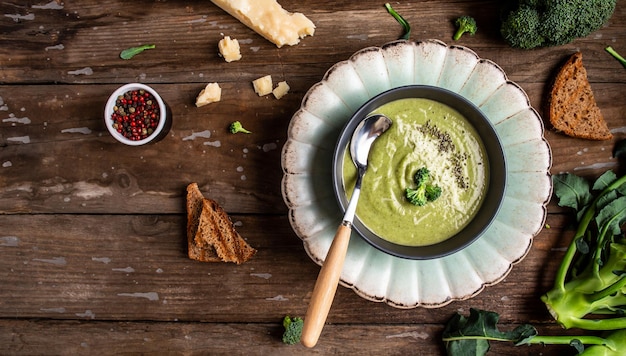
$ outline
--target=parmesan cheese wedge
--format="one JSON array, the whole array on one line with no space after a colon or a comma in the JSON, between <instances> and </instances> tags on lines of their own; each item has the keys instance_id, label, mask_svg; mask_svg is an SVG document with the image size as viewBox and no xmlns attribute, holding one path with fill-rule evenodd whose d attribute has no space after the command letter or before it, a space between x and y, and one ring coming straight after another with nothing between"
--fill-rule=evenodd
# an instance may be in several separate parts
<instances>
[{"instance_id":1,"label":"parmesan cheese wedge","mask_svg":"<svg viewBox=\"0 0 626 356\"><path fill-rule=\"evenodd\" d=\"M268 75L261 77L253 81L252 82L255 92L260 96L264 96L269 94L272 93L273 82L272 79L271 75Z\"/></svg>"},{"instance_id":2,"label":"parmesan cheese wedge","mask_svg":"<svg viewBox=\"0 0 626 356\"><path fill-rule=\"evenodd\" d=\"M230 62L239 60L243 57L240 52L240 47L239 43L237 39L231 39L230 36L226 36L220 40L218 44L219 53L223 57L226 62Z\"/></svg>"},{"instance_id":3,"label":"parmesan cheese wedge","mask_svg":"<svg viewBox=\"0 0 626 356\"><path fill-rule=\"evenodd\" d=\"M284 45L295 45L299 43L300 39L308 35L313 35L315 30L315 26L311 20L301 13L292 13L287 11L275 0L210 0L216 5L265 38L280 48Z\"/></svg>"},{"instance_id":4,"label":"parmesan cheese wedge","mask_svg":"<svg viewBox=\"0 0 626 356\"><path fill-rule=\"evenodd\" d=\"M221 89L217 83L209 83L199 94L196 99L195 106L200 107L206 105L210 103L217 102L221 100Z\"/></svg>"},{"instance_id":5,"label":"parmesan cheese wedge","mask_svg":"<svg viewBox=\"0 0 626 356\"><path fill-rule=\"evenodd\" d=\"M275 98L278 99L282 98L283 96L287 94L290 88L286 81L282 81L277 84L277 85L272 92Z\"/></svg>"}]
</instances>

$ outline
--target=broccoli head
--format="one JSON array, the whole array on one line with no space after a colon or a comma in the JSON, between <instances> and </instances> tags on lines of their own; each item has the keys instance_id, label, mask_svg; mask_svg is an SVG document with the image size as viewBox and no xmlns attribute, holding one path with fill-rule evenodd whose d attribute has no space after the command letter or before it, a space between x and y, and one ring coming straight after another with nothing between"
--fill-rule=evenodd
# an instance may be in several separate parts
<instances>
[{"instance_id":1,"label":"broccoli head","mask_svg":"<svg viewBox=\"0 0 626 356\"><path fill-rule=\"evenodd\" d=\"M244 133L251 133L251 131L246 130L243 126L240 121L234 121L236 122L232 122L229 127L229 132L234 134L237 133L241 132Z\"/></svg>"},{"instance_id":2,"label":"broccoli head","mask_svg":"<svg viewBox=\"0 0 626 356\"><path fill-rule=\"evenodd\" d=\"M428 201L428 200L425 194L425 189L423 188L421 189L417 188L419 189L406 188L405 193L405 195L408 201L412 204L418 206L424 206Z\"/></svg>"},{"instance_id":3,"label":"broccoli head","mask_svg":"<svg viewBox=\"0 0 626 356\"><path fill-rule=\"evenodd\" d=\"M542 47L563 45L571 42L577 38L584 37L597 30L613 15L617 0L519 0L515 2L506 4L500 30L503 39L513 47L527 49Z\"/></svg>"},{"instance_id":4,"label":"broccoli head","mask_svg":"<svg viewBox=\"0 0 626 356\"><path fill-rule=\"evenodd\" d=\"M440 197L442 192L442 190L439 186L427 185L426 188L425 194L428 201L434 201Z\"/></svg>"},{"instance_id":5,"label":"broccoli head","mask_svg":"<svg viewBox=\"0 0 626 356\"><path fill-rule=\"evenodd\" d=\"M432 202L439 198L442 192L441 188L430 183L431 179L430 172L426 167L419 168L414 176L414 181L417 186L416 188L405 188L405 196L410 203L417 206L424 206L428 202Z\"/></svg>"},{"instance_id":6,"label":"broccoli head","mask_svg":"<svg viewBox=\"0 0 626 356\"><path fill-rule=\"evenodd\" d=\"M291 345L299 343L301 339L302 331L304 322L302 318L296 317L285 316L283 320L284 332L282 338L283 343Z\"/></svg>"},{"instance_id":7,"label":"broccoli head","mask_svg":"<svg viewBox=\"0 0 626 356\"><path fill-rule=\"evenodd\" d=\"M542 46L546 41L540 31L541 25L541 19L538 12L532 7L522 6L518 10L510 12L501 27L501 34L506 42L511 46L525 49L529 49Z\"/></svg>"},{"instance_id":8,"label":"broccoli head","mask_svg":"<svg viewBox=\"0 0 626 356\"><path fill-rule=\"evenodd\" d=\"M461 16L455 20L455 24L457 28L456 32L453 36L453 40L459 40L464 33L468 33L473 36L477 30L477 24L474 18L470 16Z\"/></svg>"}]
</instances>

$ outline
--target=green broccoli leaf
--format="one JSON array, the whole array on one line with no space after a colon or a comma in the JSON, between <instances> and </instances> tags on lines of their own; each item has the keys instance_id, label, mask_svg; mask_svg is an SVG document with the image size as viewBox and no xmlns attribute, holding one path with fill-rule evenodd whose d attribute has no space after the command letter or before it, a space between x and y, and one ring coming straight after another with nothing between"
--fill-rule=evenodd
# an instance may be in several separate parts
<instances>
[{"instance_id":1,"label":"green broccoli leaf","mask_svg":"<svg viewBox=\"0 0 626 356\"><path fill-rule=\"evenodd\" d=\"M135 47L128 48L120 52L120 58L127 60L144 51L145 50L150 49L154 49L156 45L152 44L145 44L147 45L143 45Z\"/></svg>"},{"instance_id":2,"label":"green broccoli leaf","mask_svg":"<svg viewBox=\"0 0 626 356\"><path fill-rule=\"evenodd\" d=\"M581 211L583 207L589 204L592 198L588 181L581 177L567 173L552 176L555 196L556 195L559 200L558 205L564 207L569 207L574 209L577 211Z\"/></svg>"},{"instance_id":3,"label":"green broccoli leaf","mask_svg":"<svg viewBox=\"0 0 626 356\"><path fill-rule=\"evenodd\" d=\"M618 236L621 232L621 225L626 222L626 197L622 196L612 201L599 211L595 219L597 224L602 232L604 230Z\"/></svg>"},{"instance_id":4,"label":"green broccoli leaf","mask_svg":"<svg viewBox=\"0 0 626 356\"><path fill-rule=\"evenodd\" d=\"M617 179L617 175L612 171L608 170L597 179L594 183L592 189L600 191L606 188L607 187Z\"/></svg>"},{"instance_id":5,"label":"green broccoli leaf","mask_svg":"<svg viewBox=\"0 0 626 356\"><path fill-rule=\"evenodd\" d=\"M500 331L497 326L499 319L499 315L494 312L470 308L470 316L467 318L457 313L448 322L443 332L443 337L448 355L485 355L489 349L489 340L496 341L509 341L518 345L525 344L539 333L532 325L524 324L517 327L514 330L507 332Z\"/></svg>"}]
</instances>

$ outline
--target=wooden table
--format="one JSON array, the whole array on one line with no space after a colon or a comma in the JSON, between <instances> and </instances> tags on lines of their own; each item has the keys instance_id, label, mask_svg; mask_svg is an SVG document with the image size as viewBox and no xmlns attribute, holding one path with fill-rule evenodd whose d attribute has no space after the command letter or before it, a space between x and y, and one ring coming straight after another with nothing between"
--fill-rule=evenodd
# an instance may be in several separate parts
<instances>
[{"instance_id":1,"label":"wooden table","mask_svg":"<svg viewBox=\"0 0 626 356\"><path fill-rule=\"evenodd\" d=\"M304 316L319 268L307 255L289 223L281 192L281 148L286 139L287 126L307 90L333 65L366 46L378 46L398 38L403 30L378 1L281 1L284 8L305 13L318 26L314 37L306 37L298 46L277 48L208 1L64 1L5 1L0 4L0 286L0 354L361 354L444 354L440 334L446 321L458 310L466 314L471 306L500 312L503 330L530 321L546 334L561 333L538 298L550 288L555 270L571 235L569 213L550 202L546 228L536 237L529 255L514 267L506 279L473 298L436 309L395 309L385 304L367 301L341 286L319 343L314 349L281 344L282 322L284 315ZM498 35L498 1L430 1L394 2L392 6L412 24L414 40L435 38L452 43L453 19L466 13L477 18L480 32L456 42L499 64L527 93L535 109L545 104L546 85L561 61L580 49L598 102L616 139L602 143L575 139L547 130L546 136L553 150L553 173L570 171L590 178L619 165L610 155L615 141L625 138L626 70L603 50L609 44L626 55L626 4L621 0L612 19L598 32L567 45L526 51L509 48ZM238 224L238 230L259 253L244 265L194 262L186 257L185 186L198 181L204 194L218 201ZM145 82L159 91L172 110L173 124L166 138L155 144L131 148L116 142L108 133L102 119L105 100L114 89L128 82ZM292 90L283 99L256 96L250 81L268 74L288 82ZM493 354L575 354L569 347L493 345ZM226 64L217 54L217 42L224 34L241 40L243 60ZM219 82L223 90L222 101L198 109L194 104L196 95L209 82ZM157 47L130 60L119 59L121 49L151 42ZM227 126L240 119L253 134L229 135ZM196 133L210 133L210 137L187 138Z\"/></svg>"}]
</instances>

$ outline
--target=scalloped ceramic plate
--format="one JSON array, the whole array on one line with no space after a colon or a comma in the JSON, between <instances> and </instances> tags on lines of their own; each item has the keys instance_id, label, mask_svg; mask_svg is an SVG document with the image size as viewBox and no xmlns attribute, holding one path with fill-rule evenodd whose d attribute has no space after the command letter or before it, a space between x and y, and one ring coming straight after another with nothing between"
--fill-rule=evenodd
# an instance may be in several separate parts
<instances>
[{"instance_id":1,"label":"scalloped ceramic plate","mask_svg":"<svg viewBox=\"0 0 626 356\"><path fill-rule=\"evenodd\" d=\"M332 181L332 156L340 131L352 114L369 99L391 88L414 84L433 85L459 93L477 105L491 120L502 142L507 162L507 189L498 215L484 235L467 248L442 258L426 260L413 260L398 258L380 251L370 245L353 231L340 283L368 300L384 302L396 308L440 307L456 300L463 300L475 296L487 286L500 282L509 272L514 264L522 260L529 251L534 237L543 227L552 188L549 172L551 165L551 150L544 136L544 127L540 116L530 105L527 95L519 86L509 80L503 70L491 61L479 58L471 49L459 46L449 46L438 40L415 41L394 41L383 46L366 48L356 53L348 60L337 63L326 74L322 81L314 85L304 97L301 108L293 117L288 128L288 138L282 152L283 179L282 186L283 197L289 209L290 222L295 232L303 241L305 250L316 263L322 265L343 214L333 194Z\"/></svg>"}]
</instances>

